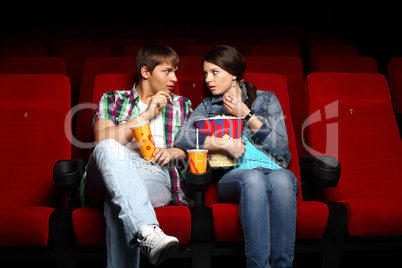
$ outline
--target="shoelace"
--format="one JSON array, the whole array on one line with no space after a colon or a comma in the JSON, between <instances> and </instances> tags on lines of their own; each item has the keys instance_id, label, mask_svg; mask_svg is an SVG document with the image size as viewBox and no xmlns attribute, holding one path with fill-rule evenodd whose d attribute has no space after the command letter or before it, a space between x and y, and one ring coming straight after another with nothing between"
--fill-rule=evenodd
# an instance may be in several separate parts
<instances>
[{"instance_id":1,"label":"shoelace","mask_svg":"<svg viewBox=\"0 0 402 268\"><path fill-rule=\"evenodd\" d=\"M139 241L140 246L144 246L152 248L155 247L157 241L158 243L160 240L164 235L163 231L155 226L153 226L152 229L153 229L152 233L149 234L141 239L137 239L138 243Z\"/></svg>"}]
</instances>

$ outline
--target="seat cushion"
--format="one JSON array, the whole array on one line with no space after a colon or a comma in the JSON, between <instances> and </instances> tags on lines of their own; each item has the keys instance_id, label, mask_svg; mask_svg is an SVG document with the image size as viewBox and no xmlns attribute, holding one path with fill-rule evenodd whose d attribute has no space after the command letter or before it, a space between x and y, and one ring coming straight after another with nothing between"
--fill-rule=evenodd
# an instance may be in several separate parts
<instances>
[{"instance_id":1,"label":"seat cushion","mask_svg":"<svg viewBox=\"0 0 402 268\"><path fill-rule=\"evenodd\" d=\"M297 211L296 234L296 239L322 239L325 233L327 227L329 214L328 206L322 202L308 201L304 201L297 204Z\"/></svg>"},{"instance_id":2,"label":"seat cushion","mask_svg":"<svg viewBox=\"0 0 402 268\"><path fill-rule=\"evenodd\" d=\"M55 209L48 207L22 207L20 208L0 208L0 213L1 217L0 224L0 246L45 246L48 244L49 234L49 222L50 216Z\"/></svg>"},{"instance_id":3,"label":"seat cushion","mask_svg":"<svg viewBox=\"0 0 402 268\"><path fill-rule=\"evenodd\" d=\"M402 199L364 200L365 199L359 200L344 200L340 202L346 206L348 217L348 232L351 237L376 236L402 235Z\"/></svg>"},{"instance_id":4,"label":"seat cushion","mask_svg":"<svg viewBox=\"0 0 402 268\"><path fill-rule=\"evenodd\" d=\"M88 208L81 208L74 210L72 217L73 223L74 233L77 245L85 247L98 246L105 246L106 242L105 237L106 227L102 209L86 207ZM191 237L191 216L190 211L187 207L181 206L168 206L154 209L161 228L166 234L174 236L178 238L181 244L188 244Z\"/></svg>"},{"instance_id":5,"label":"seat cushion","mask_svg":"<svg viewBox=\"0 0 402 268\"><path fill-rule=\"evenodd\" d=\"M297 208L296 239L322 239L328 223L328 207L324 203L318 202L298 202ZM244 240L239 219L239 204L218 203L218 204L211 205L213 217L214 233L215 240L219 242L238 241Z\"/></svg>"}]
</instances>

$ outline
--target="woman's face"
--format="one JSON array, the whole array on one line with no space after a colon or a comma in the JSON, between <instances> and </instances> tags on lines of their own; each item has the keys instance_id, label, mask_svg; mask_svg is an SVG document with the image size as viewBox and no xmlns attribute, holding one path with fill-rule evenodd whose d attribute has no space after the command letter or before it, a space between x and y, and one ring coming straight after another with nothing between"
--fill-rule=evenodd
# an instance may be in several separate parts
<instances>
[{"instance_id":1,"label":"woman's face","mask_svg":"<svg viewBox=\"0 0 402 268\"><path fill-rule=\"evenodd\" d=\"M203 68L205 79L206 84L209 89L213 95L222 95L229 91L232 88L233 82L236 78L236 76L234 76L229 73L218 66L209 62L205 61L204 60Z\"/></svg>"}]
</instances>

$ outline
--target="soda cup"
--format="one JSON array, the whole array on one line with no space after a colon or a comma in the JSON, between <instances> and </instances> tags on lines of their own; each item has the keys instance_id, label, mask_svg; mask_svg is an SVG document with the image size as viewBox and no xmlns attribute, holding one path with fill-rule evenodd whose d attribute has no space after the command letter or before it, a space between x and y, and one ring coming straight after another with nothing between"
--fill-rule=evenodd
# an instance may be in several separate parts
<instances>
[{"instance_id":1,"label":"soda cup","mask_svg":"<svg viewBox=\"0 0 402 268\"><path fill-rule=\"evenodd\" d=\"M190 172L197 174L201 174L206 172L207 168L207 158L208 150L194 149L193 150L189 150L187 151L189 159L189 162Z\"/></svg>"},{"instance_id":2,"label":"soda cup","mask_svg":"<svg viewBox=\"0 0 402 268\"><path fill-rule=\"evenodd\" d=\"M153 156L152 155L155 149L155 144L149 124L149 121L145 121L137 124L131 127L130 128L139 147L142 155L144 159L148 162L152 160Z\"/></svg>"}]
</instances>

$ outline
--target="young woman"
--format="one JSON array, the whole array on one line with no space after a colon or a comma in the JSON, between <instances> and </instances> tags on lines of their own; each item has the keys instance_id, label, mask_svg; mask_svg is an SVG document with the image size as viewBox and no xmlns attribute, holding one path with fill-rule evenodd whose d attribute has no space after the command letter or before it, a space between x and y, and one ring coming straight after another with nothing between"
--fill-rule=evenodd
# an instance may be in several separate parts
<instances>
[{"instance_id":1,"label":"young woman","mask_svg":"<svg viewBox=\"0 0 402 268\"><path fill-rule=\"evenodd\" d=\"M247 263L247 267L292 267L294 252L296 216L296 204L299 188L297 179L293 173L286 169L291 158L288 148L288 141L286 128L280 103L273 93L265 91L257 91L251 82L243 82L242 77L246 67L246 62L240 53L232 47L226 46L218 46L206 54L202 61L206 85L212 94L211 98L204 99L191 115L186 123L176 135L175 146L184 150L194 149L196 140L195 121L202 118L224 115L240 117L244 117L245 122L242 139L225 139L199 134L199 147L214 151L224 151L234 158L238 158L241 162L238 166L225 170L219 182L219 197L221 202L239 203L239 215L245 240L245 251Z\"/></svg>"}]
</instances>

